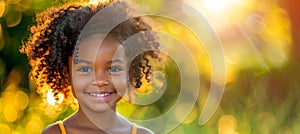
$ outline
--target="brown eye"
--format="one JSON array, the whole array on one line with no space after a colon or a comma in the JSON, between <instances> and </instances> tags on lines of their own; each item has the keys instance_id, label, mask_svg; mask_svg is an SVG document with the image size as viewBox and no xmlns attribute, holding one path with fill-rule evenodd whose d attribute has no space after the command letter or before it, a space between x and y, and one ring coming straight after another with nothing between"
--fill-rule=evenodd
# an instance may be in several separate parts
<instances>
[{"instance_id":1,"label":"brown eye","mask_svg":"<svg viewBox=\"0 0 300 134\"><path fill-rule=\"evenodd\" d=\"M112 66L114 67L110 67L108 70L108 72L112 73L116 73L122 71L122 68L118 66Z\"/></svg>"},{"instance_id":2,"label":"brown eye","mask_svg":"<svg viewBox=\"0 0 300 134\"><path fill-rule=\"evenodd\" d=\"M87 73L92 72L92 69L89 67L83 66L85 67L81 67L76 71L83 73Z\"/></svg>"}]
</instances>

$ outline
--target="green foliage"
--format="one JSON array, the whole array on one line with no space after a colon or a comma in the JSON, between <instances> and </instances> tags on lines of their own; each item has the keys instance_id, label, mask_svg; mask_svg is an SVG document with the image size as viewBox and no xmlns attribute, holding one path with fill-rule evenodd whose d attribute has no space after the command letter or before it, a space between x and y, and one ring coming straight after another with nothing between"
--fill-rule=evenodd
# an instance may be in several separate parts
<instances>
[{"instance_id":1,"label":"green foliage","mask_svg":"<svg viewBox=\"0 0 300 134\"><path fill-rule=\"evenodd\" d=\"M239 14L238 18L244 18L241 20L235 20L239 23L246 24L243 28L246 34L238 30L236 31L235 23L222 24L220 29L216 28L223 44L226 57L227 71L227 82L225 92L220 105L212 118L203 126L198 126L198 120L208 95L211 82L210 80L211 74L209 58L202 45L193 35L191 32L175 22L163 19L159 19L162 30L184 42L191 51L199 67L201 80L200 89L197 101L193 109L187 117L180 125L170 132L171 134L184 133L236 133L246 134L255 133L300 133L300 82L299 73L300 63L294 59L292 39L290 32L291 25L283 10L274 2L269 5L265 5L268 10L263 10L252 6L259 1L253 1L253 3L248 3L249 7L238 11L243 13ZM36 13L50 7L57 6L77 0L22 0L20 1L0 1L0 91L1 95L0 100L0 133L4 133L8 134L13 133L39 133L49 124L53 123L58 120L62 120L76 111L70 106L62 106L60 112L55 112L54 107L49 107L41 106L42 99L35 91L35 87L32 81L28 79L29 66L26 56L19 53L19 48L29 35L29 27L35 24L34 17ZM157 117L165 113L172 107L179 95L180 84L179 71L175 63L170 62L169 66L166 68L167 82L167 87L162 97L153 104L144 106L136 106L125 101L120 102L118 109L119 113L130 119L149 119ZM139 0L138 3L145 6L150 5L149 10L152 12L157 12L161 9L166 8L170 1L143 1ZM258 16L247 16L247 14L252 14L254 11L262 14L258 20L254 19ZM184 102L183 107L179 107L178 114L184 109ZM157 123L157 128L162 126L165 124ZM218 23L213 23L220 27ZM241 21L249 21L245 23Z\"/></svg>"}]
</instances>

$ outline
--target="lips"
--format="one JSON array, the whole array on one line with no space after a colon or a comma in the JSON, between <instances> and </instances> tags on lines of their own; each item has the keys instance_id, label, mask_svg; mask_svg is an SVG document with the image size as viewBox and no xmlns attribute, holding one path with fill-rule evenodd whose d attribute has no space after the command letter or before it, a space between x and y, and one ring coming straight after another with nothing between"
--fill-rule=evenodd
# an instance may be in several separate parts
<instances>
[{"instance_id":1,"label":"lips","mask_svg":"<svg viewBox=\"0 0 300 134\"><path fill-rule=\"evenodd\" d=\"M87 93L90 95L96 97L105 97L110 95L111 94L113 93L98 93L100 94L96 93Z\"/></svg>"},{"instance_id":2,"label":"lips","mask_svg":"<svg viewBox=\"0 0 300 134\"><path fill-rule=\"evenodd\" d=\"M102 100L106 101L110 100L112 94L116 93L116 91L102 91L99 90L95 91L91 91L83 92L92 98L94 100L100 100L104 101Z\"/></svg>"}]
</instances>

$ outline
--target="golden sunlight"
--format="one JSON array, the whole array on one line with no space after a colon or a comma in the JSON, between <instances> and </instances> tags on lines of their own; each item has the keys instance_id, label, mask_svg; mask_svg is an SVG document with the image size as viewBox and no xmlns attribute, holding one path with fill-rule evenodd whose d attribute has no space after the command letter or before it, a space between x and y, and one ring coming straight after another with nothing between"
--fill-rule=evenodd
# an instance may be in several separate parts
<instances>
[{"instance_id":1,"label":"golden sunlight","mask_svg":"<svg viewBox=\"0 0 300 134\"><path fill-rule=\"evenodd\" d=\"M55 101L54 94L52 91L52 89L50 89L49 91L48 89L47 96L47 101L49 104L54 106L55 105Z\"/></svg>"},{"instance_id":2,"label":"golden sunlight","mask_svg":"<svg viewBox=\"0 0 300 134\"><path fill-rule=\"evenodd\" d=\"M104 2L102 3L108 2L108 0L89 0L89 3L94 4L96 4L100 2Z\"/></svg>"},{"instance_id":3,"label":"golden sunlight","mask_svg":"<svg viewBox=\"0 0 300 134\"><path fill-rule=\"evenodd\" d=\"M203 3L207 10L215 12L221 12L227 9L225 8L228 8L229 2L228 0L227 0L204 0Z\"/></svg>"},{"instance_id":4,"label":"golden sunlight","mask_svg":"<svg viewBox=\"0 0 300 134\"><path fill-rule=\"evenodd\" d=\"M64 99L64 95L60 93L58 95L57 93L57 98L55 98L53 91L52 93L53 89L49 89L51 90L48 90L47 94L46 98L47 96L47 101L50 105L54 106L54 105L62 103Z\"/></svg>"}]
</instances>

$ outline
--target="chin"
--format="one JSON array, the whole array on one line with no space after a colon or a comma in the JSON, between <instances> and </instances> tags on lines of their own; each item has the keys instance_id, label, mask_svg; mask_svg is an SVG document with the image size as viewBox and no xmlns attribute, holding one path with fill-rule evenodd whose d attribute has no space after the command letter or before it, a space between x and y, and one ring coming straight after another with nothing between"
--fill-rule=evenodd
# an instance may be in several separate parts
<instances>
[{"instance_id":1,"label":"chin","mask_svg":"<svg viewBox=\"0 0 300 134\"><path fill-rule=\"evenodd\" d=\"M93 108L91 109L95 112L103 112L110 111L108 110L114 111L114 108L108 107L109 106L105 107L99 107Z\"/></svg>"},{"instance_id":2,"label":"chin","mask_svg":"<svg viewBox=\"0 0 300 134\"><path fill-rule=\"evenodd\" d=\"M103 112L111 110L111 111L115 111L116 107L116 105L102 104L97 105L91 106L89 107L92 111L97 112Z\"/></svg>"}]
</instances>

